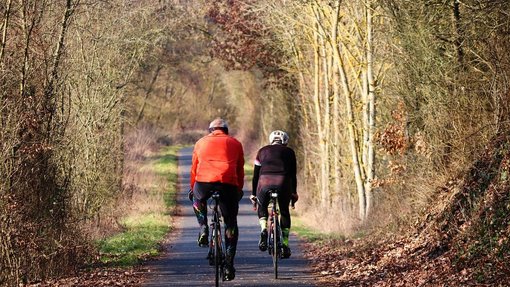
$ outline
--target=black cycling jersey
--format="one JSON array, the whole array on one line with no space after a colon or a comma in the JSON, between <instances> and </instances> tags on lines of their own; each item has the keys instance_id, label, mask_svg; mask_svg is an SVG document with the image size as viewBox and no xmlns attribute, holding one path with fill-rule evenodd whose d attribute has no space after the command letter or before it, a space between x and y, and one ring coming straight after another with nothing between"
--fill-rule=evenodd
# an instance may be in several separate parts
<instances>
[{"instance_id":1,"label":"black cycling jersey","mask_svg":"<svg viewBox=\"0 0 510 287\"><path fill-rule=\"evenodd\" d=\"M297 189L296 166L296 159L295 152L290 148L284 145L278 144L263 146L258 152L255 160L254 173L252 184L254 195L256 192L259 179L259 175L281 175L285 177L287 182L290 182L291 193L296 193Z\"/></svg>"}]
</instances>

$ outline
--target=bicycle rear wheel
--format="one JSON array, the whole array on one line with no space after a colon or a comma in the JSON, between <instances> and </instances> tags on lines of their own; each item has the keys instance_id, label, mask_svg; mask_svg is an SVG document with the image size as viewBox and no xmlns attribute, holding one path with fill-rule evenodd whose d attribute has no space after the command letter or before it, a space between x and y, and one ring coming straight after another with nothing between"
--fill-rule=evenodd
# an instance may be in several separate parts
<instances>
[{"instance_id":1,"label":"bicycle rear wheel","mask_svg":"<svg viewBox=\"0 0 510 287\"><path fill-rule=\"evenodd\" d=\"M275 216L273 220L272 230L273 236L272 244L273 244L272 248L273 250L272 255L274 271L274 278L278 280L278 263L280 254L279 243L280 245L279 238L279 222L277 217Z\"/></svg>"},{"instance_id":2,"label":"bicycle rear wheel","mask_svg":"<svg viewBox=\"0 0 510 287\"><path fill-rule=\"evenodd\" d=\"M219 285L220 279L222 275L222 254L220 237L221 235L219 229L219 224L215 223L214 234L214 254L215 276L215 286L218 287Z\"/></svg>"}]
</instances>

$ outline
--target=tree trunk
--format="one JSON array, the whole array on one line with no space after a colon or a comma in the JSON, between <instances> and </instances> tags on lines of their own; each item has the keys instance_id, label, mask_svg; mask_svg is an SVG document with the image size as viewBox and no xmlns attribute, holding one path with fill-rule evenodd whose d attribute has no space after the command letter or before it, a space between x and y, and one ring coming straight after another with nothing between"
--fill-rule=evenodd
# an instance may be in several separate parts
<instances>
[{"instance_id":1,"label":"tree trunk","mask_svg":"<svg viewBox=\"0 0 510 287\"><path fill-rule=\"evenodd\" d=\"M365 220L371 212L373 202L372 193L372 183L375 176L375 156L374 141L375 119L376 114L375 111L375 88L373 74L373 39L372 12L373 6L371 0L368 0L366 8L367 25L366 50L366 61L367 59L366 81L368 90L367 101L368 99L367 108L368 112L367 123L367 146L366 144L367 151L366 174L365 184L366 198L366 209Z\"/></svg>"},{"instance_id":2,"label":"tree trunk","mask_svg":"<svg viewBox=\"0 0 510 287\"><path fill-rule=\"evenodd\" d=\"M340 162L341 158L340 149L341 142L340 125L341 125L340 118L340 113L339 84L338 73L334 71L334 68L332 68L333 71L333 96L332 100L333 108L332 106L333 120L333 142L333 159L334 181L334 192L339 194L341 186L341 169ZM331 50L333 51L337 45L338 37L338 24L340 13L340 1L337 1L336 4L335 11L332 15L332 25ZM332 56L333 60L332 67L333 67L334 63L334 51Z\"/></svg>"},{"instance_id":3,"label":"tree trunk","mask_svg":"<svg viewBox=\"0 0 510 287\"><path fill-rule=\"evenodd\" d=\"M314 95L313 100L314 104L317 129L317 133L319 140L318 144L319 146L319 155L320 175L319 184L321 207L327 207L328 190L327 187L327 176L326 178L327 170L327 158L324 152L325 143L324 136L323 122L321 116L320 82L321 75L320 70L321 63L320 48L319 19L316 18L315 28L314 33Z\"/></svg>"},{"instance_id":4,"label":"tree trunk","mask_svg":"<svg viewBox=\"0 0 510 287\"><path fill-rule=\"evenodd\" d=\"M46 128L47 136L46 140L50 140L51 127L51 123L53 119L56 107L55 106L56 97L55 92L55 83L58 79L58 70L63 52L64 42L65 44L65 38L69 25L70 20L74 10L72 3L72 0L67 0L64 15L62 20L60 33L58 41L53 54L53 62L51 71L50 78L44 92L45 96L44 101L45 101L44 105L49 115Z\"/></svg>"},{"instance_id":5,"label":"tree trunk","mask_svg":"<svg viewBox=\"0 0 510 287\"><path fill-rule=\"evenodd\" d=\"M11 6L12 0L7 0L6 6L4 14L4 20L1 27L2 33L1 43L0 50L0 66L3 62L3 59L6 45L7 37L7 31L9 23L10 16L11 10Z\"/></svg>"},{"instance_id":6,"label":"tree trunk","mask_svg":"<svg viewBox=\"0 0 510 287\"><path fill-rule=\"evenodd\" d=\"M137 117L136 124L138 125L142 118L143 118L143 114L148 101L149 96L152 91L154 83L156 81L160 71L162 68L162 66L158 66L154 75L150 83L145 95L144 100Z\"/></svg>"},{"instance_id":7,"label":"tree trunk","mask_svg":"<svg viewBox=\"0 0 510 287\"><path fill-rule=\"evenodd\" d=\"M461 68L464 68L464 56L463 43L464 41L461 21L460 6L460 1L458 0L453 0L453 14L454 18L455 38L455 45L457 56L457 60Z\"/></svg>"}]
</instances>

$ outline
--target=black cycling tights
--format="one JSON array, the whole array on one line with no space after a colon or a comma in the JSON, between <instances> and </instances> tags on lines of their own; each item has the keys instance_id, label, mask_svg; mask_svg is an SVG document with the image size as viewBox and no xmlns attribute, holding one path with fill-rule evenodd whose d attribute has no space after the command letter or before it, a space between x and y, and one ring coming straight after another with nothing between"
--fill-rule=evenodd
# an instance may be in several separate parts
<instances>
[{"instance_id":1,"label":"black cycling tights","mask_svg":"<svg viewBox=\"0 0 510 287\"><path fill-rule=\"evenodd\" d=\"M220 195L219 205L225 226L225 241L226 251L228 255L234 257L236 252L236 248L238 239L238 229L237 218L239 207L239 193L236 186L217 182L211 183L195 182L193 192L194 196L193 205L194 211L200 226L207 225L207 201L211 196L214 191L219 191Z\"/></svg>"},{"instance_id":2,"label":"black cycling tights","mask_svg":"<svg viewBox=\"0 0 510 287\"><path fill-rule=\"evenodd\" d=\"M259 181L257 193L257 197L260 204L257 211L259 218L268 218L268 207L270 202L270 198L269 189L274 188L279 189L278 196L278 202L280 210L281 220L281 225L282 229L289 228L291 227L291 221L289 207L291 196L290 190L287 185L280 185L264 184L263 181Z\"/></svg>"}]
</instances>

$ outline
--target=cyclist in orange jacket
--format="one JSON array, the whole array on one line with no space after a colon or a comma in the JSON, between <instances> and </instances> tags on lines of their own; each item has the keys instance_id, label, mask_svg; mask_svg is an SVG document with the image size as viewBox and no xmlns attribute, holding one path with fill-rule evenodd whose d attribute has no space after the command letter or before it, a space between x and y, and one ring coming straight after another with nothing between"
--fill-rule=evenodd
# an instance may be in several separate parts
<instances>
[{"instance_id":1,"label":"cyclist in orange jacket","mask_svg":"<svg viewBox=\"0 0 510 287\"><path fill-rule=\"evenodd\" d=\"M211 196L213 191L220 191L220 200L219 204L225 225L225 245L226 249L225 280L233 280L235 276L234 260L238 238L238 229L237 218L239 206L239 200L243 197L244 171L244 157L242 144L234 138L228 135L228 126L225 120L218 118L209 123L209 133L196 142L192 157L189 198L193 201L193 206L200 228L198 244L203 247L208 246L207 201Z\"/></svg>"},{"instance_id":2,"label":"cyclist in orange jacket","mask_svg":"<svg viewBox=\"0 0 510 287\"><path fill-rule=\"evenodd\" d=\"M268 191L271 188L278 188L279 192L278 197L278 201L280 209L282 234L283 239L282 254L282 258L286 258L290 257L291 253L289 246L289 235L291 224L289 205L290 201L295 202L299 199L297 192L297 168L295 152L287 146L289 138L286 132L279 130L274 130L269 137L269 144L258 150L254 165L254 174L252 182L252 194L249 199L254 203L258 203L258 214L261 231L259 243L259 249L263 251L267 250L267 240L268 234L267 227L269 198Z\"/></svg>"}]
</instances>

